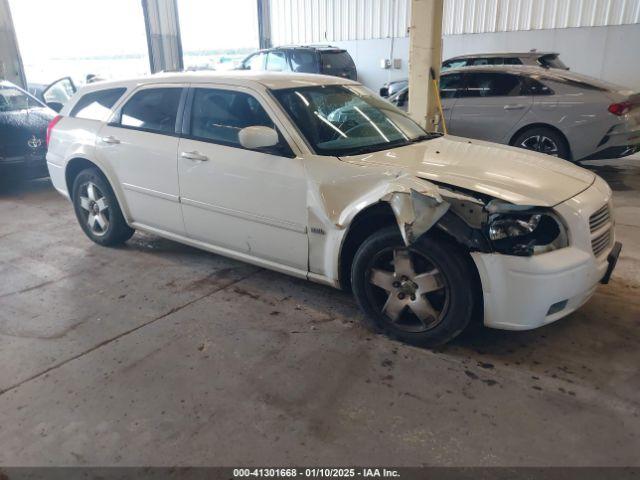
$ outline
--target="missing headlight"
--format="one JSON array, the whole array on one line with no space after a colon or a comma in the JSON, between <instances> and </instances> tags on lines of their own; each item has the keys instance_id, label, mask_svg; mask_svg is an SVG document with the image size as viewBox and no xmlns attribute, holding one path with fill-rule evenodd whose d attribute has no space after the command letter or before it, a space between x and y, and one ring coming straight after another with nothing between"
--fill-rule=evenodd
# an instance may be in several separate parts
<instances>
[{"instance_id":1,"label":"missing headlight","mask_svg":"<svg viewBox=\"0 0 640 480\"><path fill-rule=\"evenodd\" d=\"M494 214L489 217L486 232L491 241L495 251L499 253L522 256L529 256L553 250L567 246L567 239L566 230L561 222L552 212L544 213L539 211L528 213L516 213Z\"/></svg>"}]
</instances>

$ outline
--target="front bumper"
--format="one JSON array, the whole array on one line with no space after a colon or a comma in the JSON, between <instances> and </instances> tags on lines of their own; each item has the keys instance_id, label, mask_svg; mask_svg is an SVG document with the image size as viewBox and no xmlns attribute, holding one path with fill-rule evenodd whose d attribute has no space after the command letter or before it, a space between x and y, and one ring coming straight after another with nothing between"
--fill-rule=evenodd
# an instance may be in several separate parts
<instances>
[{"instance_id":1,"label":"front bumper","mask_svg":"<svg viewBox=\"0 0 640 480\"><path fill-rule=\"evenodd\" d=\"M573 198L555 207L567 224L571 239L570 246L555 251L529 257L521 257L490 253L472 252L472 257L477 267L481 280L484 298L484 322L487 327L511 330L528 330L551 323L571 313L588 301L601 281L607 282L619 253L619 245L615 241L612 217L609 224L598 227L598 231L590 232L589 218L607 202L611 207L611 191L603 180L598 178L592 187ZM611 231L609 243L605 249L600 249L594 254L592 243L607 228Z\"/></svg>"}]
</instances>

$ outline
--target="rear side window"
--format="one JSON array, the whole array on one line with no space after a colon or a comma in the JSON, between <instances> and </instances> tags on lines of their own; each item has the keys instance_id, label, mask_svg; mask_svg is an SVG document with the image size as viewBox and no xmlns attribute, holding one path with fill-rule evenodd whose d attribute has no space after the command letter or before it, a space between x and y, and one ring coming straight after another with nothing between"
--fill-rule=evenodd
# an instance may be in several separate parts
<instances>
[{"instance_id":1,"label":"rear side window","mask_svg":"<svg viewBox=\"0 0 640 480\"><path fill-rule=\"evenodd\" d=\"M103 121L107 119L113 106L124 93L127 88L113 88L89 93L82 96L70 112L70 116L79 118Z\"/></svg>"},{"instance_id":2,"label":"rear side window","mask_svg":"<svg viewBox=\"0 0 640 480\"><path fill-rule=\"evenodd\" d=\"M461 92L463 91L464 83L464 78L462 74L451 74L447 75L443 75L440 79L440 94L442 99L455 98L461 96Z\"/></svg>"},{"instance_id":3,"label":"rear side window","mask_svg":"<svg viewBox=\"0 0 640 480\"><path fill-rule=\"evenodd\" d=\"M480 73L467 74L468 77L466 90L464 96L467 97L485 97L508 96L513 96L520 95L522 90L520 78L515 75L496 73L478 72Z\"/></svg>"},{"instance_id":4,"label":"rear side window","mask_svg":"<svg viewBox=\"0 0 640 480\"><path fill-rule=\"evenodd\" d=\"M305 50L293 50L290 54L291 65L294 72L313 73L317 73L318 71L316 60L316 56L313 51Z\"/></svg>"},{"instance_id":5,"label":"rear side window","mask_svg":"<svg viewBox=\"0 0 640 480\"><path fill-rule=\"evenodd\" d=\"M334 52L320 52L321 60L322 72L326 73L338 71L342 71L346 69L355 69L355 65L350 55L345 51L338 51Z\"/></svg>"},{"instance_id":6,"label":"rear side window","mask_svg":"<svg viewBox=\"0 0 640 480\"><path fill-rule=\"evenodd\" d=\"M194 93L191 115L189 134L193 138L236 147L240 147L238 136L240 130L249 126L266 126L271 128L275 127L268 114L257 100L251 95L241 92L226 90L197 88Z\"/></svg>"},{"instance_id":7,"label":"rear side window","mask_svg":"<svg viewBox=\"0 0 640 480\"><path fill-rule=\"evenodd\" d=\"M182 91L182 88L153 88L137 92L123 107L121 113L121 125L127 127L139 129L152 132L163 133L174 133L178 108Z\"/></svg>"},{"instance_id":8,"label":"rear side window","mask_svg":"<svg viewBox=\"0 0 640 480\"><path fill-rule=\"evenodd\" d=\"M286 71L288 70L287 66L286 59L284 52L278 51L269 52L267 59L267 65L266 69L269 71Z\"/></svg>"}]
</instances>

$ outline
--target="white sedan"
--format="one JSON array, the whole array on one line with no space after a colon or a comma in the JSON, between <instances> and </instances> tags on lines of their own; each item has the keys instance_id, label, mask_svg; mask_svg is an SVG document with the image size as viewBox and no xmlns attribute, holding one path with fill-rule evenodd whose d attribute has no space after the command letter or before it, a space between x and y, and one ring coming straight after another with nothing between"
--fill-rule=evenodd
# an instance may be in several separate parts
<instances>
[{"instance_id":1,"label":"white sedan","mask_svg":"<svg viewBox=\"0 0 640 480\"><path fill-rule=\"evenodd\" d=\"M610 187L593 173L556 158L496 144L428 133L402 112L354 81L318 75L235 72L231 73L164 74L141 79L89 85L77 94L49 126L47 163L54 187L72 200L80 226L91 240L106 247L127 241L137 229L254 264L332 286L351 290L371 327L411 343L432 346L452 340L476 317L489 327L518 330L540 327L571 313L589 299L599 283L608 281L621 248L614 238Z\"/></svg>"}]
</instances>

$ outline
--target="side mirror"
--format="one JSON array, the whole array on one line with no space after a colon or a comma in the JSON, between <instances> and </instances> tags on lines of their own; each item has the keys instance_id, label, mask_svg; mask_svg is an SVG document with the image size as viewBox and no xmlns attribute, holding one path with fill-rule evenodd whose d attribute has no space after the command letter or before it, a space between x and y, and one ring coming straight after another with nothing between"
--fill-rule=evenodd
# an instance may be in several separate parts
<instances>
[{"instance_id":1,"label":"side mirror","mask_svg":"<svg viewBox=\"0 0 640 480\"><path fill-rule=\"evenodd\" d=\"M46 105L51 109L58 113L62 110L63 106L63 104L59 102L47 102Z\"/></svg>"},{"instance_id":2,"label":"side mirror","mask_svg":"<svg viewBox=\"0 0 640 480\"><path fill-rule=\"evenodd\" d=\"M249 149L256 149L269 147L273 147L279 143L279 137L277 131L272 128L264 126L249 126L251 127L246 127L241 130L238 135L239 141L242 147Z\"/></svg>"},{"instance_id":3,"label":"side mirror","mask_svg":"<svg viewBox=\"0 0 640 480\"><path fill-rule=\"evenodd\" d=\"M382 97L388 97L389 95L389 91L388 87L381 87L379 91L379 95Z\"/></svg>"}]
</instances>

